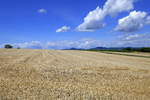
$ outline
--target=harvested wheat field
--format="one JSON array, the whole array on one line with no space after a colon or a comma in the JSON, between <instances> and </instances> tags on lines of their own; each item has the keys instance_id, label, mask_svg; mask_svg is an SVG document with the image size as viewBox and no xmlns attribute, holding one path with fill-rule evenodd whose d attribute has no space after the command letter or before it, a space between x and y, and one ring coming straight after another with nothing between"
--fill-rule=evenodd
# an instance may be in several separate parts
<instances>
[{"instance_id":1,"label":"harvested wheat field","mask_svg":"<svg viewBox=\"0 0 150 100\"><path fill-rule=\"evenodd\" d=\"M118 55L101 53L99 52L77 51L45 50L18 50L14 49L10 50L2 49L0 51L0 100L150 100L150 58L137 57Z\"/></svg>"}]
</instances>

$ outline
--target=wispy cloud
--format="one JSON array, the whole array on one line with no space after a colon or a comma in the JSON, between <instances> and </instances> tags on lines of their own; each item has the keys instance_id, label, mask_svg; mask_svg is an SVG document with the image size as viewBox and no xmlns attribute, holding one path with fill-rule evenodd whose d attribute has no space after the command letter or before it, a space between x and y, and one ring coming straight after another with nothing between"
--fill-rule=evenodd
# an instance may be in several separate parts
<instances>
[{"instance_id":1,"label":"wispy cloud","mask_svg":"<svg viewBox=\"0 0 150 100\"><path fill-rule=\"evenodd\" d=\"M44 47L44 45L39 41L33 41L29 42L19 43L14 43L13 46L16 47L24 48L28 48L35 49L33 48L38 49L43 49Z\"/></svg>"},{"instance_id":2,"label":"wispy cloud","mask_svg":"<svg viewBox=\"0 0 150 100\"><path fill-rule=\"evenodd\" d=\"M56 30L56 32L66 32L70 30L70 27L68 26L62 26L62 27Z\"/></svg>"},{"instance_id":3,"label":"wispy cloud","mask_svg":"<svg viewBox=\"0 0 150 100\"><path fill-rule=\"evenodd\" d=\"M9 43L12 45L16 48L18 47L23 48L40 49L61 49L76 48L90 48L98 46L105 46L103 42L102 44L102 42L98 40L92 39L86 38L88 39L84 38L86 39L82 39L74 41L66 41L68 40L60 41L54 41L56 42L52 41L49 41L45 43L43 43L39 41L35 41L20 43L12 43L14 44ZM0 47L3 48L5 44L1 44Z\"/></svg>"},{"instance_id":4,"label":"wispy cloud","mask_svg":"<svg viewBox=\"0 0 150 100\"><path fill-rule=\"evenodd\" d=\"M150 33L145 33L143 34L126 34L122 35L116 40L110 43L110 45L118 47L150 47Z\"/></svg>"},{"instance_id":5,"label":"wispy cloud","mask_svg":"<svg viewBox=\"0 0 150 100\"><path fill-rule=\"evenodd\" d=\"M47 42L47 48L56 49L61 49L76 48L85 48L83 49L88 48L90 48L98 46L104 46L102 42L98 40L92 39L82 39L74 41L69 41L65 40L65 41L51 42Z\"/></svg>"},{"instance_id":6,"label":"wispy cloud","mask_svg":"<svg viewBox=\"0 0 150 100\"><path fill-rule=\"evenodd\" d=\"M47 12L47 10L43 8L39 9L38 8L37 12L42 14L46 14Z\"/></svg>"},{"instance_id":7,"label":"wispy cloud","mask_svg":"<svg viewBox=\"0 0 150 100\"><path fill-rule=\"evenodd\" d=\"M77 40L67 41L69 40L59 41L49 41L44 43L39 41L35 41L19 43L6 43L6 44L10 44L14 46L16 48L18 47L23 48L40 49L62 49L77 48L81 48L85 49L97 47L150 47L150 35L149 33L145 33L143 34L123 34L121 35L116 39L108 42L107 40L105 41L98 40L94 39L86 38ZM1 44L0 43L0 48L3 48L5 44Z\"/></svg>"}]
</instances>

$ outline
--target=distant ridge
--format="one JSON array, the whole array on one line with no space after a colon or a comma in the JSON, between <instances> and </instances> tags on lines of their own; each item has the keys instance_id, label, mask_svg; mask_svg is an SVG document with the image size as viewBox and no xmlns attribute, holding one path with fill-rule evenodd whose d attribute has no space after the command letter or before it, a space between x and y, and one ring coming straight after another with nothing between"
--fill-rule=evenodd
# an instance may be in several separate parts
<instances>
[{"instance_id":1,"label":"distant ridge","mask_svg":"<svg viewBox=\"0 0 150 100\"><path fill-rule=\"evenodd\" d=\"M105 50L108 51L112 51L125 52L135 52L133 51L142 52L150 52L150 47L96 47L94 48L84 49L80 48L76 48L64 49L65 50L83 50L96 51L100 50L105 51Z\"/></svg>"}]
</instances>

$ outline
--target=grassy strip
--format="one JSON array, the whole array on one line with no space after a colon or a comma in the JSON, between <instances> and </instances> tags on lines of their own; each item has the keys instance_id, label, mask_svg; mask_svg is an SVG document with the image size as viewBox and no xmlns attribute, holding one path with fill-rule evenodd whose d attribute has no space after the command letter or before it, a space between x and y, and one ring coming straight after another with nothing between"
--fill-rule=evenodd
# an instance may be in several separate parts
<instances>
[{"instance_id":1,"label":"grassy strip","mask_svg":"<svg viewBox=\"0 0 150 100\"><path fill-rule=\"evenodd\" d=\"M138 55L126 54L117 53L109 52L102 52L104 53L111 54L122 55L127 56L140 57L146 58L150 58L150 56L142 56Z\"/></svg>"},{"instance_id":2,"label":"grassy strip","mask_svg":"<svg viewBox=\"0 0 150 100\"><path fill-rule=\"evenodd\" d=\"M87 50L87 51L101 52L101 53L106 53L106 54L123 55L123 56L132 56L132 57L143 57L143 58L150 58L150 56L133 55L133 54L122 54L116 51L116 52L115 51L104 51L104 50L101 51L101 50ZM121 51L122 53L123 51ZM117 53L116 53L117 52ZM131 52L130 53L131 53Z\"/></svg>"}]
</instances>

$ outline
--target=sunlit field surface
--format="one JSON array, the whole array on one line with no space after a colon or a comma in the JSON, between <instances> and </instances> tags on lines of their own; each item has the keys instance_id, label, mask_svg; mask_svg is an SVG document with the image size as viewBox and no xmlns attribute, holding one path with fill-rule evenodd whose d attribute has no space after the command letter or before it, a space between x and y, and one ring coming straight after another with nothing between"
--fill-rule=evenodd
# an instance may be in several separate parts
<instances>
[{"instance_id":1,"label":"sunlit field surface","mask_svg":"<svg viewBox=\"0 0 150 100\"><path fill-rule=\"evenodd\" d=\"M46 50L23 50L11 49L13 50L0 49L0 100L150 100L150 58L138 57L121 55L109 54L98 52L80 51ZM137 55L150 55L141 53L140 53Z\"/></svg>"}]
</instances>

